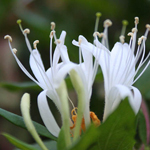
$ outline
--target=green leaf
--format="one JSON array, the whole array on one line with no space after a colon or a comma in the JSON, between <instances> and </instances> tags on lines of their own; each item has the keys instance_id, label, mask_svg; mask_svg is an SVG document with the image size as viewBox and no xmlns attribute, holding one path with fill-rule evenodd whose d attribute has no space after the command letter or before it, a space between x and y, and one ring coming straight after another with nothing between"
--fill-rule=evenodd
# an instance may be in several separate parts
<instances>
[{"instance_id":1,"label":"green leaf","mask_svg":"<svg viewBox=\"0 0 150 150\"><path fill-rule=\"evenodd\" d=\"M37 150L37 149L30 145L23 142L8 134L4 133L3 134L9 141L11 143L18 148L22 150Z\"/></svg>"},{"instance_id":2,"label":"green leaf","mask_svg":"<svg viewBox=\"0 0 150 150\"><path fill-rule=\"evenodd\" d=\"M26 129L26 126L25 125L22 117L7 111L1 108L0 109L0 116L4 117L6 119L15 125L16 125L25 129ZM45 127L38 123L33 121L33 123L36 129L38 134L54 140L56 140L58 139L51 134L50 133Z\"/></svg>"},{"instance_id":3,"label":"green leaf","mask_svg":"<svg viewBox=\"0 0 150 150\"><path fill-rule=\"evenodd\" d=\"M146 127L146 123L145 118L141 110L138 115L138 119L139 125L138 126L139 134L140 138L145 145L147 144L147 138Z\"/></svg>"},{"instance_id":4,"label":"green leaf","mask_svg":"<svg viewBox=\"0 0 150 150\"><path fill-rule=\"evenodd\" d=\"M55 141L43 141L44 145L49 149L47 150L57 150L57 142ZM38 149L41 150L41 149L38 144L34 144L33 146Z\"/></svg>"},{"instance_id":5,"label":"green leaf","mask_svg":"<svg viewBox=\"0 0 150 150\"><path fill-rule=\"evenodd\" d=\"M73 144L72 148L69 150L75 150L79 149L86 150L97 150L95 149L102 150L132 150L133 147L135 143L134 137L135 135L135 115L128 101L126 99L122 101L119 106L107 119L104 123L103 123L97 128L92 125L89 128L79 141Z\"/></svg>"},{"instance_id":6,"label":"green leaf","mask_svg":"<svg viewBox=\"0 0 150 150\"><path fill-rule=\"evenodd\" d=\"M58 137L57 144L57 148L58 150L62 150L66 149L66 145L64 136L65 132L64 134L64 129L63 128L65 127L62 127Z\"/></svg>"},{"instance_id":7,"label":"green leaf","mask_svg":"<svg viewBox=\"0 0 150 150\"><path fill-rule=\"evenodd\" d=\"M43 141L44 145L49 149L47 150L57 150L57 142L55 141ZM40 146L36 143L31 145L38 150L41 150ZM17 148L16 148L15 150L21 150Z\"/></svg>"},{"instance_id":8,"label":"green leaf","mask_svg":"<svg viewBox=\"0 0 150 150\"><path fill-rule=\"evenodd\" d=\"M1 82L0 85L0 87L2 87L10 91L15 91L29 89L38 90L38 91L42 89L38 86L38 85L33 82L29 82L15 83L5 82Z\"/></svg>"}]
</instances>

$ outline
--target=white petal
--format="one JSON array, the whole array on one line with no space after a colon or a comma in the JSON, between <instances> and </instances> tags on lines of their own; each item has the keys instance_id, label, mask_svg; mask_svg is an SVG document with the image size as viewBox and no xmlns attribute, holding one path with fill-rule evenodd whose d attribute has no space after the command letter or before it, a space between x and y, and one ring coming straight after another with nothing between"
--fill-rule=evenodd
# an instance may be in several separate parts
<instances>
[{"instance_id":1,"label":"white petal","mask_svg":"<svg viewBox=\"0 0 150 150\"><path fill-rule=\"evenodd\" d=\"M75 67L76 67L76 64L75 64L71 62L66 64L65 64L61 67L57 73L58 74L55 74L54 80L54 84L55 88L58 88L61 82L66 76L69 72L69 71Z\"/></svg>"},{"instance_id":2,"label":"white petal","mask_svg":"<svg viewBox=\"0 0 150 150\"><path fill-rule=\"evenodd\" d=\"M58 135L60 131L60 129L57 123L56 122L54 117L48 105L47 98L46 99L47 90L46 90L42 92L41 92L38 97L38 105L41 117L45 125L51 134L52 134L57 137L58 137Z\"/></svg>"},{"instance_id":3,"label":"white petal","mask_svg":"<svg viewBox=\"0 0 150 150\"><path fill-rule=\"evenodd\" d=\"M113 81L112 86L118 84L132 85L129 82L128 84L129 78L130 80L132 76L133 76L135 72L134 55L130 48L128 44L124 44L117 42L114 46L111 52L111 56L110 65L111 71L110 69L111 79L109 80ZM131 81L132 83L132 80Z\"/></svg>"},{"instance_id":4,"label":"white petal","mask_svg":"<svg viewBox=\"0 0 150 150\"><path fill-rule=\"evenodd\" d=\"M105 106L104 115L104 119L106 119L109 115L110 114L116 109L119 104L121 100L125 99L127 97L129 98L129 102L131 105L132 107L133 105L133 95L130 89L131 88L126 87L128 86L121 85L117 85L113 87L112 87L108 95L106 95Z\"/></svg>"},{"instance_id":5,"label":"white petal","mask_svg":"<svg viewBox=\"0 0 150 150\"><path fill-rule=\"evenodd\" d=\"M137 114L140 108L142 100L142 96L139 90L135 87L131 86L131 87L133 91L133 101L131 103L133 109L136 114Z\"/></svg>"},{"instance_id":6,"label":"white petal","mask_svg":"<svg viewBox=\"0 0 150 150\"><path fill-rule=\"evenodd\" d=\"M92 73L93 69L93 55L89 50L88 52L87 48L83 47L81 47L83 58L84 64L86 67L86 69L88 76L92 76L90 74ZM93 47L93 45L86 40L83 36L79 36L79 41L80 39L82 44L80 45L84 44L82 45L87 45L88 49L94 48Z\"/></svg>"},{"instance_id":7,"label":"white petal","mask_svg":"<svg viewBox=\"0 0 150 150\"><path fill-rule=\"evenodd\" d=\"M60 52L57 46L56 46L53 56L53 66L55 69L57 65L60 58Z\"/></svg>"},{"instance_id":8,"label":"white petal","mask_svg":"<svg viewBox=\"0 0 150 150\"><path fill-rule=\"evenodd\" d=\"M34 75L41 84L46 88L48 88L50 85L51 87L50 82L46 75L44 66L40 55L38 51L37 50L33 50L31 56L30 54L30 59L29 61L31 69Z\"/></svg>"},{"instance_id":9,"label":"white petal","mask_svg":"<svg viewBox=\"0 0 150 150\"><path fill-rule=\"evenodd\" d=\"M59 39L62 45L64 45L66 35L66 31L62 31Z\"/></svg>"}]
</instances>

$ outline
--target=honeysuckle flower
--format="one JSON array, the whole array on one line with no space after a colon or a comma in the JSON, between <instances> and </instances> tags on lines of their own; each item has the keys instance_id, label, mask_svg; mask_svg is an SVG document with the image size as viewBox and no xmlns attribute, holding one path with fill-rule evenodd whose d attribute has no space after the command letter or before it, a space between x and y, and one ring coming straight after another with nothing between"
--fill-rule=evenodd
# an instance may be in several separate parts
<instances>
[{"instance_id":1,"label":"honeysuckle flower","mask_svg":"<svg viewBox=\"0 0 150 150\"><path fill-rule=\"evenodd\" d=\"M62 117L62 120L65 127L65 137L67 134L66 141L68 142L71 140L67 137L70 137L70 119L68 102L68 98L67 89L64 80L67 74L76 64L70 62L68 57L66 45L65 47L64 43L66 32L64 31L63 30L58 41L57 39L54 31L51 32L50 37L50 66L51 66L46 72L41 58L41 57L37 49L37 44L39 41L37 40L33 43L34 47L33 51L30 44L30 43L27 37L28 32L29 34L29 29L27 29L23 30L21 26L20 27L22 32L25 37L25 40L28 48L30 52L30 59L29 61L31 69L36 79L27 71L18 58L16 54L17 50L12 48L11 44L12 40L12 39L9 35L5 36L5 39L8 39L10 49L19 66L26 75L32 80L40 86L43 90L39 95L38 98L38 105L41 117L42 117L44 123L47 128L53 135L57 137L60 131L60 128L54 118L48 105L47 98L47 96L52 100L58 109ZM55 38L56 46L53 56L53 61L52 58L52 40L53 36ZM61 59L65 61L65 62L58 63L58 62L61 56Z\"/></svg>"},{"instance_id":2,"label":"honeysuckle flower","mask_svg":"<svg viewBox=\"0 0 150 150\"><path fill-rule=\"evenodd\" d=\"M104 117L104 121L112 111L117 107L121 100L125 98L125 97L129 97L129 101L135 113L137 113L140 107L141 103L142 97L140 92L136 87L132 86L139 78L144 72L148 66L150 62L149 60L147 63L150 53L148 54L146 58L144 58L145 56L145 43L148 33L150 29L150 25L146 25L147 30L146 31L144 35L140 38L139 38L137 51L136 48L135 50L136 45L137 25L139 21L138 17L135 17L135 28L133 28L131 33L128 34L131 36L129 44L125 43L124 42L124 37L123 33L120 37L120 42L117 42L114 46L111 52L109 51L108 40L108 27L112 24L110 20L106 20L104 23L104 32L100 34L101 33L95 32L94 35L95 39L94 41L94 45L88 42L83 36L79 36L79 39L80 43L73 40L73 44L92 53L98 62L102 70L104 78L105 96L105 102ZM136 78L136 76L139 71L140 68L146 64L144 68ZM101 42L98 41L98 36L103 37Z\"/></svg>"},{"instance_id":3,"label":"honeysuckle flower","mask_svg":"<svg viewBox=\"0 0 150 150\"><path fill-rule=\"evenodd\" d=\"M97 69L97 67L93 65L93 56L90 52L83 50L79 49L80 60L79 64L72 63L69 59L67 51L67 47L64 44L66 33L67 32L63 31L62 32L59 39L57 39L54 28L55 24L52 22L52 30L50 34L50 67L46 72L40 55L40 54L37 48L38 40L34 41L33 45L34 49L32 50L30 43L26 35L31 31L28 29L23 30L21 25L18 23L25 38L26 43L30 53L30 57L29 61L30 67L35 77L35 78L30 74L22 64L16 54L17 50L11 47L12 38L9 35L5 36L5 39L8 39L10 49L19 66L24 73L32 80L40 86L43 90L38 96L38 105L41 117L44 123L47 128L53 135L57 137L60 131L60 128L52 114L47 101L48 96L54 103L58 109L62 117L63 124L65 129L65 136L68 132L70 135L70 129L76 128L73 132L75 141L77 139L80 133L80 129L84 130L90 123L90 116L96 126L100 123L98 119L94 113L89 111L89 105L92 89L92 84L93 84ZM72 115L72 122L69 115L68 96L66 86L64 80L65 76L69 73L73 84L78 95L78 108L77 115ZM52 40L54 36L56 47L53 56L52 60ZM66 143L70 140L68 135L66 138ZM58 62L61 57L62 62L58 64ZM76 110L74 108L72 112ZM83 63L82 60L82 55L83 57Z\"/></svg>"}]
</instances>

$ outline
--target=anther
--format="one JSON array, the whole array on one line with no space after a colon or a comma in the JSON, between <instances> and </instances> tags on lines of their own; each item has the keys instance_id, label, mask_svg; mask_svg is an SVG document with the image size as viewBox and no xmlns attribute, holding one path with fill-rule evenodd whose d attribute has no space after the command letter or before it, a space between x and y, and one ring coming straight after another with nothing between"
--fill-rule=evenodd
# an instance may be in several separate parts
<instances>
[{"instance_id":1,"label":"anther","mask_svg":"<svg viewBox=\"0 0 150 150\"><path fill-rule=\"evenodd\" d=\"M56 44L60 44L61 43L60 39L56 39L54 43Z\"/></svg>"},{"instance_id":2,"label":"anther","mask_svg":"<svg viewBox=\"0 0 150 150\"><path fill-rule=\"evenodd\" d=\"M126 35L133 37L133 34L134 33L130 32Z\"/></svg>"},{"instance_id":3,"label":"anther","mask_svg":"<svg viewBox=\"0 0 150 150\"><path fill-rule=\"evenodd\" d=\"M51 22L51 30L54 30L56 25L55 24L54 22Z\"/></svg>"},{"instance_id":4,"label":"anther","mask_svg":"<svg viewBox=\"0 0 150 150\"><path fill-rule=\"evenodd\" d=\"M137 29L137 28L132 28L132 33L139 31Z\"/></svg>"},{"instance_id":5,"label":"anther","mask_svg":"<svg viewBox=\"0 0 150 150\"><path fill-rule=\"evenodd\" d=\"M79 45L81 45L82 40L80 38L79 41Z\"/></svg>"},{"instance_id":6,"label":"anther","mask_svg":"<svg viewBox=\"0 0 150 150\"><path fill-rule=\"evenodd\" d=\"M103 32L98 35L99 37L100 38L104 36L104 33Z\"/></svg>"},{"instance_id":7,"label":"anther","mask_svg":"<svg viewBox=\"0 0 150 150\"><path fill-rule=\"evenodd\" d=\"M138 40L138 45L140 45L142 41L142 40L146 40L146 37L145 36L141 36Z\"/></svg>"},{"instance_id":8,"label":"anther","mask_svg":"<svg viewBox=\"0 0 150 150\"><path fill-rule=\"evenodd\" d=\"M25 34L29 34L30 32L31 31L27 28L28 29L24 29L23 32Z\"/></svg>"},{"instance_id":9,"label":"anther","mask_svg":"<svg viewBox=\"0 0 150 150\"><path fill-rule=\"evenodd\" d=\"M10 40L8 41L12 42L12 37L9 35L5 35L4 38L5 39Z\"/></svg>"},{"instance_id":10,"label":"anther","mask_svg":"<svg viewBox=\"0 0 150 150\"><path fill-rule=\"evenodd\" d=\"M150 24L146 24L146 28L150 31Z\"/></svg>"},{"instance_id":11,"label":"anther","mask_svg":"<svg viewBox=\"0 0 150 150\"><path fill-rule=\"evenodd\" d=\"M12 49L12 50L15 55L17 53L17 49L15 48Z\"/></svg>"},{"instance_id":12,"label":"anther","mask_svg":"<svg viewBox=\"0 0 150 150\"><path fill-rule=\"evenodd\" d=\"M21 24L22 20L20 19L18 19L17 22L17 24Z\"/></svg>"},{"instance_id":13,"label":"anther","mask_svg":"<svg viewBox=\"0 0 150 150\"><path fill-rule=\"evenodd\" d=\"M96 36L100 36L100 33L98 32L94 32L93 36L96 37Z\"/></svg>"},{"instance_id":14,"label":"anther","mask_svg":"<svg viewBox=\"0 0 150 150\"><path fill-rule=\"evenodd\" d=\"M121 35L119 38L121 43L123 44L125 39L125 36Z\"/></svg>"},{"instance_id":15,"label":"anther","mask_svg":"<svg viewBox=\"0 0 150 150\"><path fill-rule=\"evenodd\" d=\"M48 37L53 38L55 31L51 31L50 34L50 36Z\"/></svg>"},{"instance_id":16,"label":"anther","mask_svg":"<svg viewBox=\"0 0 150 150\"><path fill-rule=\"evenodd\" d=\"M33 43L34 50L35 48L36 50L37 46L38 42L39 44L39 40L35 40Z\"/></svg>"},{"instance_id":17,"label":"anther","mask_svg":"<svg viewBox=\"0 0 150 150\"><path fill-rule=\"evenodd\" d=\"M58 39L55 41L59 44L62 42L60 41L62 40Z\"/></svg>"},{"instance_id":18,"label":"anther","mask_svg":"<svg viewBox=\"0 0 150 150\"><path fill-rule=\"evenodd\" d=\"M112 25L112 21L108 19L104 21L104 27L108 27Z\"/></svg>"},{"instance_id":19,"label":"anther","mask_svg":"<svg viewBox=\"0 0 150 150\"><path fill-rule=\"evenodd\" d=\"M127 20L123 20L122 23L123 25L127 26L128 25L128 21Z\"/></svg>"},{"instance_id":20,"label":"anther","mask_svg":"<svg viewBox=\"0 0 150 150\"><path fill-rule=\"evenodd\" d=\"M101 17L103 15L99 12L97 12L96 15L96 17Z\"/></svg>"},{"instance_id":21,"label":"anther","mask_svg":"<svg viewBox=\"0 0 150 150\"><path fill-rule=\"evenodd\" d=\"M139 23L139 17L135 17L135 19L134 23L137 24Z\"/></svg>"}]
</instances>

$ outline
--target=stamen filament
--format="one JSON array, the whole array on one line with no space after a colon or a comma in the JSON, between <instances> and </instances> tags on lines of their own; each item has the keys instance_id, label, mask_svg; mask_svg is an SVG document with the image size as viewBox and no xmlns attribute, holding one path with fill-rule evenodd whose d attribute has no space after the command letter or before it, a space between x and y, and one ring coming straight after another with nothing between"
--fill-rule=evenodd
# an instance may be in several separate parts
<instances>
[{"instance_id":1,"label":"stamen filament","mask_svg":"<svg viewBox=\"0 0 150 150\"><path fill-rule=\"evenodd\" d=\"M96 15L96 19L94 32L98 31L98 28L100 17L103 15L99 12L97 12Z\"/></svg>"}]
</instances>

